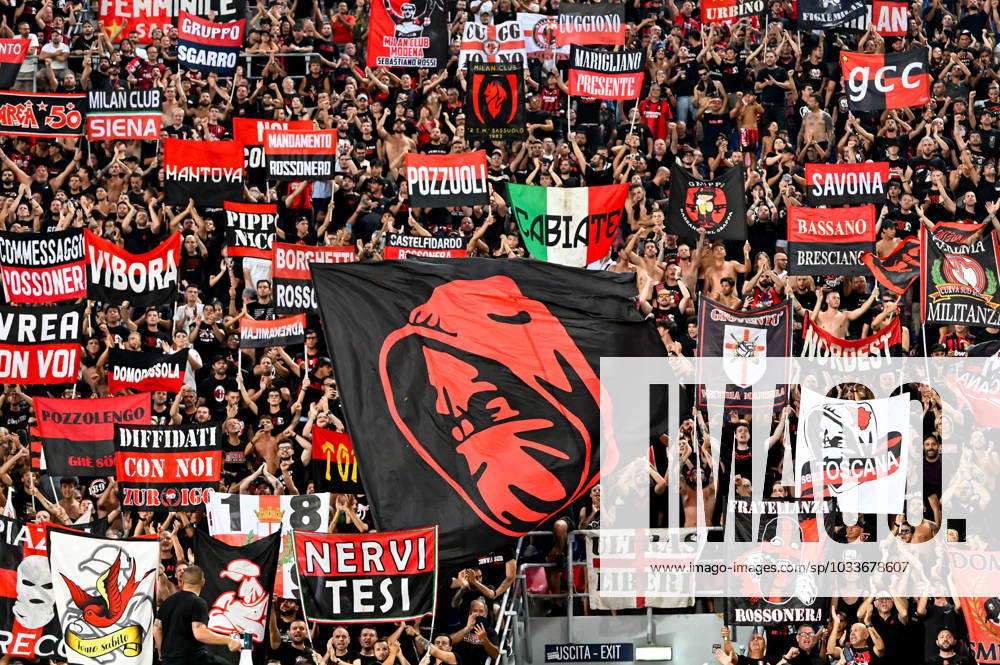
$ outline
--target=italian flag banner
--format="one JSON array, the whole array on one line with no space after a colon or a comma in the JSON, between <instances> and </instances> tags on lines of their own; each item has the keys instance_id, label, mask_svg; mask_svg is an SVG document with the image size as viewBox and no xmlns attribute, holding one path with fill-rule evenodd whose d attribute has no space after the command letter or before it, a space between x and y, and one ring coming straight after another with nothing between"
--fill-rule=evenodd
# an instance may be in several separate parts
<instances>
[{"instance_id":1,"label":"italian flag banner","mask_svg":"<svg viewBox=\"0 0 1000 665\"><path fill-rule=\"evenodd\" d=\"M629 184L619 184L593 187L563 188L507 184L509 199L523 239L528 250L534 258L572 267L592 266L607 256L616 237L623 215Z\"/></svg>"}]
</instances>

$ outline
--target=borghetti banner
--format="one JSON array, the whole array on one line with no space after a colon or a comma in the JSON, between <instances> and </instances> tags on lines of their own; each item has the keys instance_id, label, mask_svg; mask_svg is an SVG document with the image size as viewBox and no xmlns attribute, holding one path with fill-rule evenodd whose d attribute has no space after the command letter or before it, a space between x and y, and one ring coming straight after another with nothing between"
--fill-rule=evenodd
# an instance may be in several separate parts
<instances>
[{"instance_id":1,"label":"borghetti banner","mask_svg":"<svg viewBox=\"0 0 1000 665\"><path fill-rule=\"evenodd\" d=\"M897 316L881 331L867 337L856 340L848 340L837 337L827 332L812 321L811 317L806 316L803 325L803 335L804 343L800 356L818 359L818 364L836 371L850 372L877 369L886 365L886 358L901 355L902 338L900 321Z\"/></svg>"},{"instance_id":2,"label":"borghetti banner","mask_svg":"<svg viewBox=\"0 0 1000 665\"><path fill-rule=\"evenodd\" d=\"M793 275L836 274L851 275L864 275L868 270L859 258L862 253L873 250L876 232L875 223L875 207L871 205L857 207L835 208L810 208L795 206L788 206L788 274Z\"/></svg>"},{"instance_id":3,"label":"borghetti banner","mask_svg":"<svg viewBox=\"0 0 1000 665\"><path fill-rule=\"evenodd\" d=\"M480 150L470 153L439 155L427 155L419 153L406 153L405 158L406 174L411 203L414 207L441 207L488 204L490 199L487 184L487 161L485 151Z\"/></svg>"},{"instance_id":4,"label":"borghetti banner","mask_svg":"<svg viewBox=\"0 0 1000 665\"><path fill-rule=\"evenodd\" d=\"M428 68L434 70L446 66L448 58L449 35L447 4L440 0L430 0L417 4L404 0L377 0L370 5L368 37L367 62L368 67L415 68Z\"/></svg>"},{"instance_id":5,"label":"borghetti banner","mask_svg":"<svg viewBox=\"0 0 1000 665\"><path fill-rule=\"evenodd\" d=\"M244 161L242 149L235 141L199 141L163 138L166 204L185 206L193 199L199 207L221 208L226 200L239 200L243 198Z\"/></svg>"},{"instance_id":6,"label":"borghetti banner","mask_svg":"<svg viewBox=\"0 0 1000 665\"><path fill-rule=\"evenodd\" d=\"M226 232L226 241L229 256L246 256L266 259L270 260L273 252L273 244L278 214L276 204L257 204L225 201L224 206L227 221Z\"/></svg>"},{"instance_id":7,"label":"borghetti banner","mask_svg":"<svg viewBox=\"0 0 1000 665\"><path fill-rule=\"evenodd\" d=\"M668 222L671 232L686 237L697 237L703 229L707 235L725 239L745 239L746 233L744 178L742 166L731 167L722 174L711 180L704 180L691 174L675 162L671 165L670 196L668 211Z\"/></svg>"},{"instance_id":8,"label":"borghetti banner","mask_svg":"<svg viewBox=\"0 0 1000 665\"><path fill-rule=\"evenodd\" d=\"M304 342L306 315L302 314L271 320L257 320L245 317L240 319L240 348L283 347Z\"/></svg>"},{"instance_id":9,"label":"borghetti banner","mask_svg":"<svg viewBox=\"0 0 1000 665\"><path fill-rule=\"evenodd\" d=\"M386 235L386 239L383 254L383 259L405 259L411 256L460 258L467 255L464 238L458 237L442 237L414 236L391 233Z\"/></svg>"},{"instance_id":10,"label":"borghetti banner","mask_svg":"<svg viewBox=\"0 0 1000 665\"><path fill-rule=\"evenodd\" d=\"M12 39L0 39L0 90L9 90L13 88L19 71L31 45L31 40L18 38Z\"/></svg>"},{"instance_id":11,"label":"borghetti banner","mask_svg":"<svg viewBox=\"0 0 1000 665\"><path fill-rule=\"evenodd\" d=\"M156 140L160 138L161 120L163 115L160 88L129 90L93 90L88 93L89 103L89 111L86 118L87 136L90 141L113 140Z\"/></svg>"},{"instance_id":12,"label":"borghetti banner","mask_svg":"<svg viewBox=\"0 0 1000 665\"><path fill-rule=\"evenodd\" d=\"M273 247L272 270L274 288L275 312L280 315L301 313L305 310L315 312L318 308L309 267L310 263L348 263L357 260L354 246L325 247L294 245L275 242Z\"/></svg>"},{"instance_id":13,"label":"borghetti banner","mask_svg":"<svg viewBox=\"0 0 1000 665\"><path fill-rule=\"evenodd\" d=\"M120 304L127 301L133 306L143 307L159 305L170 301L177 293L181 233L176 232L157 247L144 254L134 255L88 230L86 234L88 261L88 293L90 299L112 304Z\"/></svg>"},{"instance_id":14,"label":"borghetti banner","mask_svg":"<svg viewBox=\"0 0 1000 665\"><path fill-rule=\"evenodd\" d=\"M83 228L46 233L20 233L0 232L0 272L7 302L14 304L29 304L48 303L86 297L87 287Z\"/></svg>"},{"instance_id":15,"label":"borghetti banner","mask_svg":"<svg viewBox=\"0 0 1000 665\"><path fill-rule=\"evenodd\" d=\"M310 130L306 131L265 131L264 153L267 161L268 177L277 180L326 180L334 177L338 143L337 130Z\"/></svg>"},{"instance_id":16,"label":"borghetti banner","mask_svg":"<svg viewBox=\"0 0 1000 665\"><path fill-rule=\"evenodd\" d=\"M569 44L586 45L600 44L611 45L624 45L626 33L625 4L615 3L583 4L564 2L559 5L558 26L555 43L560 46Z\"/></svg>"},{"instance_id":17,"label":"borghetti banner","mask_svg":"<svg viewBox=\"0 0 1000 665\"><path fill-rule=\"evenodd\" d=\"M864 162L851 164L830 164L806 163L805 172L807 203L811 206L854 206L866 204L881 204L885 202L887 186L889 179L889 162Z\"/></svg>"},{"instance_id":18,"label":"borghetti banner","mask_svg":"<svg viewBox=\"0 0 1000 665\"><path fill-rule=\"evenodd\" d=\"M79 370L80 348L84 306L32 307L0 307L0 383L23 384L55 384L75 382Z\"/></svg>"},{"instance_id":19,"label":"borghetti banner","mask_svg":"<svg viewBox=\"0 0 1000 665\"><path fill-rule=\"evenodd\" d=\"M176 394L183 387L189 352L188 348L172 354L154 354L111 347L108 360L109 368L107 379L109 391L114 394L127 389L150 392L163 391Z\"/></svg>"},{"instance_id":20,"label":"borghetti banner","mask_svg":"<svg viewBox=\"0 0 1000 665\"><path fill-rule=\"evenodd\" d=\"M178 36L177 59L182 66L207 73L212 72L225 77L232 76L237 64L237 59L243 42L246 18L226 23L217 23L182 11L178 17L177 32Z\"/></svg>"},{"instance_id":21,"label":"borghetti banner","mask_svg":"<svg viewBox=\"0 0 1000 665\"><path fill-rule=\"evenodd\" d=\"M608 100L628 100L640 98L645 73L645 52L640 50L629 50L613 52L599 51L578 46L573 44L570 51L568 88L571 96L591 97Z\"/></svg>"}]
</instances>

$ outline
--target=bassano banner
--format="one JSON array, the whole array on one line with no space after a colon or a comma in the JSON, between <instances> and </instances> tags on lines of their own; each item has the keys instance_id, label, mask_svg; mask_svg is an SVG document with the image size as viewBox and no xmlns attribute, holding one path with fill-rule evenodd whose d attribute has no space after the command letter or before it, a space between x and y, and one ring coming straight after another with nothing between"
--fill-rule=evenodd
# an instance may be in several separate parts
<instances>
[{"instance_id":1,"label":"bassano banner","mask_svg":"<svg viewBox=\"0 0 1000 665\"><path fill-rule=\"evenodd\" d=\"M159 30L167 34L174 28L174 19L184 12L204 17L213 16L216 21L227 22L245 17L246 0L169 0L151 5L144 0L102 0L99 4L99 17L107 34L119 41L135 33L137 42L143 44L151 43L153 30ZM119 27L123 28L118 33L113 32Z\"/></svg>"},{"instance_id":2,"label":"bassano banner","mask_svg":"<svg viewBox=\"0 0 1000 665\"><path fill-rule=\"evenodd\" d=\"M257 320L245 317L240 319L239 331L241 348L284 347L304 342L306 315L302 314L271 320Z\"/></svg>"},{"instance_id":3,"label":"bassano banner","mask_svg":"<svg viewBox=\"0 0 1000 665\"><path fill-rule=\"evenodd\" d=\"M218 488L222 466L221 429L217 423L197 423L185 425L115 425L114 432L116 478L118 483L123 507L141 510L174 510L187 511L203 509L210 491Z\"/></svg>"},{"instance_id":4,"label":"bassano banner","mask_svg":"<svg viewBox=\"0 0 1000 665\"><path fill-rule=\"evenodd\" d=\"M572 44L583 45L603 44L608 45L624 45L626 35L625 4L615 3L583 4L564 2L559 5L558 24L556 42L559 46Z\"/></svg>"},{"instance_id":5,"label":"bassano banner","mask_svg":"<svg viewBox=\"0 0 1000 665\"><path fill-rule=\"evenodd\" d=\"M263 190L266 186L267 174L267 166L264 151L264 136L267 131L307 131L313 129L313 122L309 120L281 121L277 120L248 118L233 118L233 140L240 146L243 151L245 165L245 179L247 187L257 186Z\"/></svg>"},{"instance_id":6,"label":"bassano banner","mask_svg":"<svg viewBox=\"0 0 1000 665\"><path fill-rule=\"evenodd\" d=\"M558 17L540 14L519 12L517 15L525 42L526 52L529 58L544 59L568 59L570 46L568 44L560 46L556 44L556 33L558 29Z\"/></svg>"},{"instance_id":7,"label":"bassano banner","mask_svg":"<svg viewBox=\"0 0 1000 665\"><path fill-rule=\"evenodd\" d=\"M234 141L199 141L163 138L166 204L185 207L192 198L200 207L221 208L226 200L241 200L243 195L244 161L241 147Z\"/></svg>"},{"instance_id":8,"label":"bassano banner","mask_svg":"<svg viewBox=\"0 0 1000 665\"><path fill-rule=\"evenodd\" d=\"M887 358L900 356L902 340L901 325L898 317L894 317L887 327L875 334L856 340L847 340L832 335L813 322L810 316L806 316L803 323L803 336L804 342L800 356L818 359L818 364L839 372L865 371L871 369L877 369L887 365Z\"/></svg>"},{"instance_id":9,"label":"bassano banner","mask_svg":"<svg viewBox=\"0 0 1000 665\"><path fill-rule=\"evenodd\" d=\"M526 247L534 258L573 267L585 267L596 263L608 256L624 216L624 209L629 187L628 183L590 187L563 188L531 186L510 183L507 188L512 210Z\"/></svg>"},{"instance_id":10,"label":"bassano banner","mask_svg":"<svg viewBox=\"0 0 1000 665\"><path fill-rule=\"evenodd\" d=\"M48 303L86 297L87 287L83 228L41 234L0 232L0 269L6 300L12 304L29 304Z\"/></svg>"},{"instance_id":11,"label":"bassano banner","mask_svg":"<svg viewBox=\"0 0 1000 665\"><path fill-rule=\"evenodd\" d=\"M827 29L839 27L852 21L866 16L868 10L865 0L798 0L798 22L800 29L805 30Z\"/></svg>"},{"instance_id":12,"label":"bassano banner","mask_svg":"<svg viewBox=\"0 0 1000 665\"><path fill-rule=\"evenodd\" d=\"M867 266L878 283L888 290L898 295L903 295L920 275L921 263L921 241L912 235L901 241L893 251L885 257L880 259L873 252L866 252L861 255L861 261Z\"/></svg>"},{"instance_id":13,"label":"bassano banner","mask_svg":"<svg viewBox=\"0 0 1000 665\"><path fill-rule=\"evenodd\" d=\"M188 348L172 354L156 354L116 348L110 348L108 361L109 369L107 377L109 392L116 393L129 389L148 392L163 391L176 394L183 387L189 352Z\"/></svg>"},{"instance_id":14,"label":"bassano banner","mask_svg":"<svg viewBox=\"0 0 1000 665\"><path fill-rule=\"evenodd\" d=\"M265 131L264 153L266 158L268 177L277 180L327 180L334 177L338 143L337 130L310 130L306 131Z\"/></svg>"},{"instance_id":15,"label":"bassano banner","mask_svg":"<svg viewBox=\"0 0 1000 665\"><path fill-rule=\"evenodd\" d=\"M857 53L842 51L840 56L843 79L847 94L849 108L854 111L870 111L926 106L930 100L930 78L927 48L918 48L905 51L885 53Z\"/></svg>"},{"instance_id":16,"label":"bassano banner","mask_svg":"<svg viewBox=\"0 0 1000 665\"><path fill-rule=\"evenodd\" d=\"M88 291L90 299L111 304L120 304L127 301L134 307L155 306L169 302L177 295L178 285L181 233L176 232L157 247L144 254L134 255L112 243L86 230L86 244L88 256Z\"/></svg>"},{"instance_id":17,"label":"bassano banner","mask_svg":"<svg viewBox=\"0 0 1000 665\"><path fill-rule=\"evenodd\" d=\"M487 161L485 151L479 150L471 153L439 155L428 155L417 153L406 153L405 158L406 174L411 203L415 207L441 207L488 204L490 200L487 184Z\"/></svg>"},{"instance_id":18,"label":"bassano banner","mask_svg":"<svg viewBox=\"0 0 1000 665\"><path fill-rule=\"evenodd\" d=\"M714 179L706 180L693 176L678 164L671 164L671 170L668 221L670 232L685 237L697 237L703 229L708 236L734 240L746 239L746 223L743 166L732 167Z\"/></svg>"},{"instance_id":19,"label":"bassano banner","mask_svg":"<svg viewBox=\"0 0 1000 665\"><path fill-rule=\"evenodd\" d=\"M179 41L177 48L177 59L180 65L186 68L207 73L215 73L221 76L228 77L232 75L237 65L237 60L243 42L246 18L226 23L219 23L201 18L186 12L181 12L178 18L177 33Z\"/></svg>"},{"instance_id":20,"label":"bassano banner","mask_svg":"<svg viewBox=\"0 0 1000 665\"><path fill-rule=\"evenodd\" d=\"M859 258L862 253L873 251L876 232L876 214L873 204L859 207L833 208L812 208L788 206L788 274L793 275L840 274L847 275L865 275L869 271Z\"/></svg>"},{"instance_id":21,"label":"bassano banner","mask_svg":"<svg viewBox=\"0 0 1000 665\"><path fill-rule=\"evenodd\" d=\"M484 25L477 21L468 21L464 27L458 66L461 70L470 64L481 63L509 63L518 65L521 70L528 67L525 41L519 21L509 21L498 24Z\"/></svg>"},{"instance_id":22,"label":"bassano banner","mask_svg":"<svg viewBox=\"0 0 1000 665\"><path fill-rule=\"evenodd\" d=\"M246 256L271 260L273 252L273 244L278 214L276 204L257 204L226 201L224 207L226 218L226 242L229 256Z\"/></svg>"},{"instance_id":23,"label":"bassano banner","mask_svg":"<svg viewBox=\"0 0 1000 665\"><path fill-rule=\"evenodd\" d=\"M18 38L11 39L0 39L0 90L9 90L13 88L19 71L31 45L31 40Z\"/></svg>"},{"instance_id":24,"label":"bassano banner","mask_svg":"<svg viewBox=\"0 0 1000 665\"><path fill-rule=\"evenodd\" d=\"M0 383L23 384L55 384L75 382L79 371L82 326L84 306L29 307L0 307Z\"/></svg>"},{"instance_id":25,"label":"bassano banner","mask_svg":"<svg viewBox=\"0 0 1000 665\"><path fill-rule=\"evenodd\" d=\"M811 206L854 206L866 204L880 205L886 201L887 186L889 178L889 162L865 162L852 164L830 164L806 163L805 172L807 203Z\"/></svg>"},{"instance_id":26,"label":"bassano banner","mask_svg":"<svg viewBox=\"0 0 1000 665\"><path fill-rule=\"evenodd\" d=\"M274 288L275 310L278 315L297 314L306 311L316 312L317 306L310 270L310 263L347 263L356 261L355 247L349 246L319 247L287 244L275 242L273 247L272 270Z\"/></svg>"},{"instance_id":27,"label":"bassano banner","mask_svg":"<svg viewBox=\"0 0 1000 665\"><path fill-rule=\"evenodd\" d=\"M422 529L356 534L294 532L295 555L304 611L305 620L323 623L366 623L374 621L403 621L435 614L437 572L437 527Z\"/></svg>"},{"instance_id":28,"label":"bassano banner","mask_svg":"<svg viewBox=\"0 0 1000 665\"><path fill-rule=\"evenodd\" d=\"M524 93L524 73L522 65L511 63L476 63L470 65L467 75L468 88L466 106L466 136L501 141L524 139L527 135Z\"/></svg>"},{"instance_id":29,"label":"bassano banner","mask_svg":"<svg viewBox=\"0 0 1000 665\"><path fill-rule=\"evenodd\" d=\"M90 141L115 140L156 140L160 138L161 121L163 116L160 88L131 90L97 90L88 92L89 110L86 118L87 136Z\"/></svg>"},{"instance_id":30,"label":"bassano banner","mask_svg":"<svg viewBox=\"0 0 1000 665\"><path fill-rule=\"evenodd\" d=\"M367 66L374 68L380 67L401 68L427 68L435 70L445 66L448 60L449 30L446 3L441 0L377 0L370 5L370 24L368 32Z\"/></svg>"},{"instance_id":31,"label":"bassano banner","mask_svg":"<svg viewBox=\"0 0 1000 665\"><path fill-rule=\"evenodd\" d=\"M23 522L0 514L0 649L7 657L32 659L36 657L63 660L65 656L65 646L62 642L60 625L56 616L47 551L45 524Z\"/></svg>"},{"instance_id":32,"label":"bassano banner","mask_svg":"<svg viewBox=\"0 0 1000 665\"><path fill-rule=\"evenodd\" d=\"M35 410L46 463L49 473L58 476L108 476L114 471L114 424L150 425L151 405L149 392L134 395L97 399L58 399L41 397L35 398Z\"/></svg>"},{"instance_id":33,"label":"bassano banner","mask_svg":"<svg viewBox=\"0 0 1000 665\"><path fill-rule=\"evenodd\" d=\"M359 494L364 492L359 476L358 460L349 434L315 426L312 430L312 456L313 478L317 480L321 489L337 493Z\"/></svg>"},{"instance_id":34,"label":"bassano banner","mask_svg":"<svg viewBox=\"0 0 1000 665\"><path fill-rule=\"evenodd\" d=\"M593 97L598 99L611 100L637 99L640 95L645 74L645 52L640 50L629 50L614 52L608 52L580 47L574 44L570 52L568 89L571 96Z\"/></svg>"},{"instance_id":35,"label":"bassano banner","mask_svg":"<svg viewBox=\"0 0 1000 665\"><path fill-rule=\"evenodd\" d=\"M412 256L431 257L460 258L467 255L466 242L462 237L444 237L414 236L391 233L386 235L386 239L383 254L383 259L405 259Z\"/></svg>"},{"instance_id":36,"label":"bassano banner","mask_svg":"<svg viewBox=\"0 0 1000 665\"><path fill-rule=\"evenodd\" d=\"M923 297L921 303L922 320L929 323L956 324L986 327L1000 327L1000 294L998 290L998 249L996 233L991 233L964 244L950 243L922 230L921 242ZM969 226L958 224L938 224L934 229L952 227Z\"/></svg>"},{"instance_id":37,"label":"bassano banner","mask_svg":"<svg viewBox=\"0 0 1000 665\"><path fill-rule=\"evenodd\" d=\"M0 135L59 138L63 137L82 136L85 132L84 118L87 112L87 93L71 93L67 94L20 92L0 92Z\"/></svg>"},{"instance_id":38,"label":"bassano banner","mask_svg":"<svg viewBox=\"0 0 1000 665\"><path fill-rule=\"evenodd\" d=\"M703 22L711 24L716 23L728 24L737 22L744 18L751 18L759 25L763 24L761 18L764 14L766 3L762 0L704 0L701 13Z\"/></svg>"}]
</instances>

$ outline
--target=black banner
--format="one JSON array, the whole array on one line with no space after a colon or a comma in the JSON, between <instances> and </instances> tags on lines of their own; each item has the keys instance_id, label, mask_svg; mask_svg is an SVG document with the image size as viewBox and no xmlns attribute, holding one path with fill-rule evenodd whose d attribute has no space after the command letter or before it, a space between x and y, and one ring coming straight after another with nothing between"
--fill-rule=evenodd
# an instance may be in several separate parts
<instances>
[{"instance_id":1,"label":"black banner","mask_svg":"<svg viewBox=\"0 0 1000 665\"><path fill-rule=\"evenodd\" d=\"M806 623L818 626L826 624L828 617L828 598L816 598L810 603L803 603L798 597L786 598L768 598L759 593L749 593L744 597L732 597L727 600L726 624L741 626L755 626L775 624L788 624L797 625Z\"/></svg>"},{"instance_id":2,"label":"black banner","mask_svg":"<svg viewBox=\"0 0 1000 665\"><path fill-rule=\"evenodd\" d=\"M574 44L570 50L568 87L570 96L582 96L608 100L632 100L640 97L646 68L644 50L630 50L610 52L580 47Z\"/></svg>"},{"instance_id":3,"label":"black banner","mask_svg":"<svg viewBox=\"0 0 1000 665\"><path fill-rule=\"evenodd\" d=\"M468 94L466 106L466 135L470 138L483 138L491 140L521 140L527 137L524 92L524 69L519 63L490 63L476 62L469 64L466 78L468 85Z\"/></svg>"},{"instance_id":4,"label":"black banner","mask_svg":"<svg viewBox=\"0 0 1000 665\"><path fill-rule=\"evenodd\" d=\"M444 257L459 258L466 255L465 240L460 237L413 236L393 233L388 233L386 237L383 252L383 259L404 259L412 256L429 257Z\"/></svg>"},{"instance_id":5,"label":"black banner","mask_svg":"<svg viewBox=\"0 0 1000 665\"><path fill-rule=\"evenodd\" d=\"M226 201L224 205L226 216L226 241L229 256L248 256L270 260L272 256L275 231L278 213L276 204L257 204Z\"/></svg>"},{"instance_id":6,"label":"black banner","mask_svg":"<svg viewBox=\"0 0 1000 665\"><path fill-rule=\"evenodd\" d=\"M277 130L264 132L264 153L267 164L268 177L277 180L304 180L311 181L332 179L335 174L335 167L338 145L338 130L308 130L304 131Z\"/></svg>"},{"instance_id":7,"label":"black banner","mask_svg":"<svg viewBox=\"0 0 1000 665\"><path fill-rule=\"evenodd\" d=\"M62 641L60 624L55 612L55 601L52 593L51 574L47 555L46 526L40 523L28 523L0 515L0 635L4 639L2 651L8 657L33 660L38 657L62 661L58 648Z\"/></svg>"},{"instance_id":8,"label":"black banner","mask_svg":"<svg viewBox=\"0 0 1000 665\"><path fill-rule=\"evenodd\" d=\"M964 244L956 244L940 239L934 234L922 232L921 258L923 263L921 272L923 285L922 320L928 323L957 324L985 327L1000 327L1000 290L998 286L998 255L997 236L992 232ZM939 223L936 228L948 225Z\"/></svg>"},{"instance_id":9,"label":"black banner","mask_svg":"<svg viewBox=\"0 0 1000 665\"><path fill-rule=\"evenodd\" d=\"M487 185L487 162L485 150L469 153L438 155L426 155L418 153L409 153L405 155L406 176L412 205L418 207L441 207L489 204L489 195Z\"/></svg>"},{"instance_id":10,"label":"black banner","mask_svg":"<svg viewBox=\"0 0 1000 665\"><path fill-rule=\"evenodd\" d=\"M675 162L671 167L670 190L668 221L670 232L687 238L697 237L703 228L707 235L729 240L744 240L747 232L745 208L744 175L742 166L732 167L713 180L705 180L691 175Z\"/></svg>"},{"instance_id":11,"label":"black banner","mask_svg":"<svg viewBox=\"0 0 1000 665\"><path fill-rule=\"evenodd\" d=\"M888 162L864 162L860 163L831 164L809 163L805 164L806 195L809 206L854 206L868 204L882 205L886 200L886 192L890 175Z\"/></svg>"},{"instance_id":12,"label":"black banner","mask_svg":"<svg viewBox=\"0 0 1000 665\"><path fill-rule=\"evenodd\" d=\"M154 354L111 347L108 360L109 369L107 374L108 388L112 394L127 389L150 392L163 391L170 393L178 393L183 385L188 360L189 348L172 354Z\"/></svg>"},{"instance_id":13,"label":"black banner","mask_svg":"<svg viewBox=\"0 0 1000 665\"><path fill-rule=\"evenodd\" d=\"M83 228L45 233L22 233L0 232L0 273L7 302L14 304L31 304L56 302L69 299L86 298L87 286Z\"/></svg>"},{"instance_id":14,"label":"black banner","mask_svg":"<svg viewBox=\"0 0 1000 665\"><path fill-rule=\"evenodd\" d=\"M85 118L87 110L87 93L57 94L48 94L25 92L0 92L0 135L42 137L58 137L80 136L85 133Z\"/></svg>"},{"instance_id":15,"label":"black banner","mask_svg":"<svg viewBox=\"0 0 1000 665\"><path fill-rule=\"evenodd\" d=\"M822 30L839 27L851 21L867 16L867 5L865 0L798 0L798 25L801 30Z\"/></svg>"},{"instance_id":16,"label":"black banner","mask_svg":"<svg viewBox=\"0 0 1000 665\"><path fill-rule=\"evenodd\" d=\"M874 250L876 214L874 205L837 208L809 208L789 205L788 210L788 275L817 275L821 274L864 275L867 271L860 259L860 254Z\"/></svg>"},{"instance_id":17,"label":"black banner","mask_svg":"<svg viewBox=\"0 0 1000 665\"><path fill-rule=\"evenodd\" d=\"M189 200L194 200L198 207L221 208L225 201L241 200L243 196L243 183L245 172L243 148L234 141L199 141L170 138L163 138L163 160L166 204L184 207L188 205Z\"/></svg>"}]
</instances>

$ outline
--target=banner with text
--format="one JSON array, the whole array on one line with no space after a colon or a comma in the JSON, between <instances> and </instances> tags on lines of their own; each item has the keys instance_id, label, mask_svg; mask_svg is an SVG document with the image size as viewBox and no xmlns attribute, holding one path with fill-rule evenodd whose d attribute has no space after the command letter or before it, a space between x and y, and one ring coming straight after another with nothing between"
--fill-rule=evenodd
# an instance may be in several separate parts
<instances>
[{"instance_id":1,"label":"banner with text","mask_svg":"<svg viewBox=\"0 0 1000 665\"><path fill-rule=\"evenodd\" d=\"M410 195L411 205L417 207L440 207L478 205L488 204L490 200L487 185L487 162L485 150L468 153L439 155L427 155L419 153L406 153L405 158L406 175Z\"/></svg>"},{"instance_id":2,"label":"banner with text","mask_svg":"<svg viewBox=\"0 0 1000 665\"><path fill-rule=\"evenodd\" d=\"M356 252L354 246L319 247L300 245L294 245L275 242L273 247L272 268L275 308L278 315L297 314L306 311L316 312L317 306L309 263L347 263L356 261Z\"/></svg>"},{"instance_id":3,"label":"banner with text","mask_svg":"<svg viewBox=\"0 0 1000 665\"><path fill-rule=\"evenodd\" d=\"M87 297L87 285L83 228L43 233L22 233L0 232L0 272L7 302L13 304L40 304Z\"/></svg>"},{"instance_id":4,"label":"banner with text","mask_svg":"<svg viewBox=\"0 0 1000 665\"><path fill-rule=\"evenodd\" d=\"M226 200L241 200L243 196L244 160L242 148L234 141L200 141L163 138L163 161L165 177L166 205L186 207L191 199L201 208L221 208Z\"/></svg>"},{"instance_id":5,"label":"banner with text","mask_svg":"<svg viewBox=\"0 0 1000 665\"><path fill-rule=\"evenodd\" d=\"M788 206L788 275L817 275L821 274L864 275L869 271L859 258L863 252L873 251L876 232L876 213L873 204L859 207L829 208L811 208L795 206Z\"/></svg>"},{"instance_id":6,"label":"banner with text","mask_svg":"<svg viewBox=\"0 0 1000 665\"><path fill-rule=\"evenodd\" d=\"M569 64L569 95L609 100L632 100L639 99L645 74L645 52L640 50L629 50L613 52L601 51L578 46L574 44L571 48Z\"/></svg>"},{"instance_id":7,"label":"banner with text","mask_svg":"<svg viewBox=\"0 0 1000 665\"><path fill-rule=\"evenodd\" d=\"M181 235L179 230L157 247L143 254L135 255L92 233L87 229L86 234L88 261L88 291L90 299L111 304L120 304L127 301L134 307L155 306L169 302L176 296L178 288Z\"/></svg>"},{"instance_id":8,"label":"banner with text","mask_svg":"<svg viewBox=\"0 0 1000 665\"><path fill-rule=\"evenodd\" d=\"M240 348L286 347L290 345L302 343L304 339L306 322L306 314L302 314L271 320L257 320L246 317L239 319Z\"/></svg>"},{"instance_id":9,"label":"banner with text","mask_svg":"<svg viewBox=\"0 0 1000 665\"><path fill-rule=\"evenodd\" d=\"M417 236L389 233L386 237L383 253L383 259L405 259L412 256L425 257L438 257L459 258L467 256L466 243L462 237L443 237Z\"/></svg>"},{"instance_id":10,"label":"banner with text","mask_svg":"<svg viewBox=\"0 0 1000 665\"><path fill-rule=\"evenodd\" d=\"M327 180L334 177L338 143L337 130L310 130L306 131L265 131L264 153L267 163L268 177L277 180Z\"/></svg>"},{"instance_id":11,"label":"banner with text","mask_svg":"<svg viewBox=\"0 0 1000 665\"><path fill-rule=\"evenodd\" d=\"M110 348L108 362L109 368L107 378L109 391L114 394L127 389L147 392L164 391L170 393L178 393L183 385L188 361L189 349L184 349L172 354L160 354L116 348Z\"/></svg>"},{"instance_id":12,"label":"banner with text","mask_svg":"<svg viewBox=\"0 0 1000 665\"><path fill-rule=\"evenodd\" d=\"M79 371L81 347L80 342L84 312L84 305L74 306L30 307L0 307L0 383L23 384L58 384L75 382Z\"/></svg>"},{"instance_id":13,"label":"banner with text","mask_svg":"<svg viewBox=\"0 0 1000 665\"><path fill-rule=\"evenodd\" d=\"M226 23L219 23L201 18L186 12L181 12L178 18L177 32L179 43L177 47L177 60L180 65L186 68L207 73L215 73L224 77L231 77L237 65L237 60L243 43L246 19L242 19Z\"/></svg>"},{"instance_id":14,"label":"banner with text","mask_svg":"<svg viewBox=\"0 0 1000 665\"><path fill-rule=\"evenodd\" d=\"M159 140L163 116L160 88L131 90L93 90L89 92L89 111L86 118L87 138L92 141L115 140Z\"/></svg>"},{"instance_id":15,"label":"banner with text","mask_svg":"<svg viewBox=\"0 0 1000 665\"><path fill-rule=\"evenodd\" d=\"M273 244L278 214L277 204L260 204L225 201L224 206L226 217L226 241L229 256L247 256L271 260L273 252Z\"/></svg>"}]
</instances>

